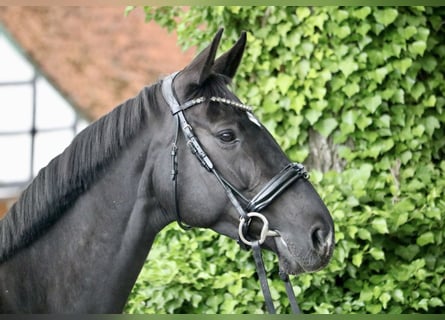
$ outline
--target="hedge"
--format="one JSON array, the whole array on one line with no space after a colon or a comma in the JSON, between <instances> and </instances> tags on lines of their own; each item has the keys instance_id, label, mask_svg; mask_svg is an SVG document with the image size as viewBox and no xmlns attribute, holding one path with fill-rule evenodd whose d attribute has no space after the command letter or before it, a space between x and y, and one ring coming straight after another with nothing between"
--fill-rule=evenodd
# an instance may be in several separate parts
<instances>
[{"instance_id":1,"label":"hedge","mask_svg":"<svg viewBox=\"0 0 445 320\"><path fill-rule=\"evenodd\" d=\"M225 28L221 51L227 50L245 29L248 33L247 50L234 84L234 90L247 104L256 106L255 112L272 133L292 160L307 163L315 151L310 141L315 135L325 141L334 160L330 168L311 167L311 179L333 215L336 234L336 249L330 265L319 273L299 275L293 281L301 309L307 313L445 313L445 254L444 231L445 209L445 130L445 80L445 7L191 7L186 10L176 7L144 7L147 20L154 20L170 30L176 30L182 47L205 47L221 25ZM264 306L250 253L239 249L234 241L205 230L195 230L185 233L172 224L159 235L127 304L126 312L134 313L264 313ZM273 296L280 305L278 312L290 312L283 287L278 278L276 257L269 252L264 259L272 278Z\"/></svg>"}]
</instances>

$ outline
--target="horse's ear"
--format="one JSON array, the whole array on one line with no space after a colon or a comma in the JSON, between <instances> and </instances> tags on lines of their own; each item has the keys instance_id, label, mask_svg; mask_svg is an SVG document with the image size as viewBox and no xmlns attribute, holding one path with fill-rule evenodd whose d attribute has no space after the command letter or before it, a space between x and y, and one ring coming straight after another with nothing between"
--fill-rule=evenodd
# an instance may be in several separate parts
<instances>
[{"instance_id":1,"label":"horse's ear","mask_svg":"<svg viewBox=\"0 0 445 320\"><path fill-rule=\"evenodd\" d=\"M243 31L240 37L233 47L228 51L217 59L214 64L213 70L217 73L223 74L231 78L234 77L242 59L244 51L246 44L246 32Z\"/></svg>"},{"instance_id":2,"label":"horse's ear","mask_svg":"<svg viewBox=\"0 0 445 320\"><path fill-rule=\"evenodd\" d=\"M212 67L215 61L216 54L221 38L223 32L223 28L220 28L213 39L210 45L201 52L183 71L185 75L186 74L189 81L197 85L200 85L208 78L212 71Z\"/></svg>"}]
</instances>

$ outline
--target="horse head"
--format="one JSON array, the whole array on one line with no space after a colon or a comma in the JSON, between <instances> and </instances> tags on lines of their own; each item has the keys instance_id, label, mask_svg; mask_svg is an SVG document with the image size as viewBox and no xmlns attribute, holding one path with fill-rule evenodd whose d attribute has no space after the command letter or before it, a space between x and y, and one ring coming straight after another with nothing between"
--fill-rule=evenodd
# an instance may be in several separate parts
<instances>
[{"instance_id":1,"label":"horse head","mask_svg":"<svg viewBox=\"0 0 445 320\"><path fill-rule=\"evenodd\" d=\"M263 234L262 245L278 254L281 269L289 274L316 271L327 265L333 253L334 239L333 221L327 208L309 181L303 167L297 164L292 164L269 132L254 116L249 107L243 104L230 89L230 83L241 61L246 43L246 33L242 35L231 49L216 59L217 50L222 34L221 29L209 45L184 69L164 80L164 97L184 134L177 137L178 156L172 161L177 163L177 207L169 211L180 210L180 222L192 226L208 228L237 240L241 233L246 233L246 238L256 239L264 229L264 223L268 223L269 237ZM242 211L260 211L258 215L243 216ZM240 214L244 225L240 228ZM191 148L192 152L186 151L187 145Z\"/></svg>"}]
</instances>

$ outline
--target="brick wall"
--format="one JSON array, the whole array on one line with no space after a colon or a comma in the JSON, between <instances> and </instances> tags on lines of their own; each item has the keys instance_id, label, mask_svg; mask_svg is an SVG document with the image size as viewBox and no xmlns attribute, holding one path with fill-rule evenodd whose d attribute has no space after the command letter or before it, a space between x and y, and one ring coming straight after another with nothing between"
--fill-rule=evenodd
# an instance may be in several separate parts
<instances>
[{"instance_id":1,"label":"brick wall","mask_svg":"<svg viewBox=\"0 0 445 320\"><path fill-rule=\"evenodd\" d=\"M0 22L18 44L39 68L50 82L84 115L91 119L96 119L106 113L119 104L138 93L145 86L154 83L162 76L181 69L187 65L194 55L195 49L184 52L178 47L175 33L170 34L154 22L146 23L142 7L124 17L124 7L66 7L60 6L38 7L0 6ZM88 30L80 33L79 30Z\"/></svg>"},{"instance_id":2,"label":"brick wall","mask_svg":"<svg viewBox=\"0 0 445 320\"><path fill-rule=\"evenodd\" d=\"M12 204L14 203L14 200L10 199L11 200L6 200L0 199L0 218L1 220L9 209Z\"/></svg>"},{"instance_id":3,"label":"brick wall","mask_svg":"<svg viewBox=\"0 0 445 320\"><path fill-rule=\"evenodd\" d=\"M6 204L7 203L1 202L0 203L0 220L3 217L6 212L7 209Z\"/></svg>"}]
</instances>

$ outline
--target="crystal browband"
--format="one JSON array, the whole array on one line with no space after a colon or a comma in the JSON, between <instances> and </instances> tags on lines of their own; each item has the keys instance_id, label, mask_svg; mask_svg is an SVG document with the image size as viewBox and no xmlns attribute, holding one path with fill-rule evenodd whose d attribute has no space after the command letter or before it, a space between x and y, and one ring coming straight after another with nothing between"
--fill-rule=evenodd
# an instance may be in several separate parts
<instances>
[{"instance_id":1,"label":"crystal browband","mask_svg":"<svg viewBox=\"0 0 445 320\"><path fill-rule=\"evenodd\" d=\"M250 106L243 104L239 102L224 98L218 97L214 97L214 96L210 98L210 101L215 102L217 102L233 106L234 107L238 108L244 111L251 112L252 112L253 108Z\"/></svg>"},{"instance_id":2,"label":"crystal browband","mask_svg":"<svg viewBox=\"0 0 445 320\"><path fill-rule=\"evenodd\" d=\"M225 98L212 96L212 97L208 99L212 102L222 103L228 105L229 105L247 112L252 112L253 108L250 106L241 103L236 101ZM188 101L180 106L179 108L175 113L179 111L183 111L193 106L204 102L207 99L204 97L200 97Z\"/></svg>"}]
</instances>

